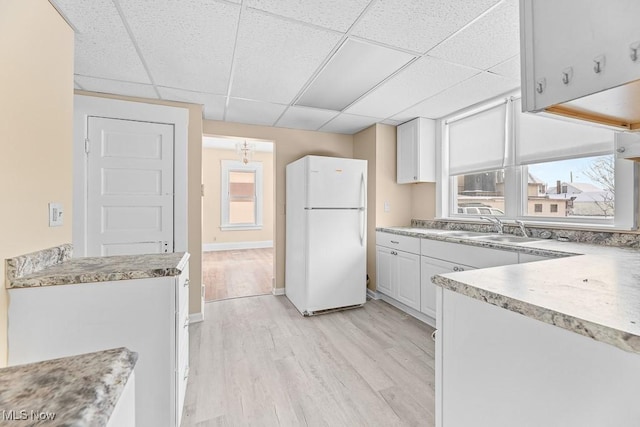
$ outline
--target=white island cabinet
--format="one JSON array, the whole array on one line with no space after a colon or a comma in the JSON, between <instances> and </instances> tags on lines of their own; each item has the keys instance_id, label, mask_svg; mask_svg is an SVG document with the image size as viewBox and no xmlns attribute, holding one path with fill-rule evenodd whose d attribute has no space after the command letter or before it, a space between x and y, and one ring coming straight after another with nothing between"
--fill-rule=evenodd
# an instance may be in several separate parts
<instances>
[{"instance_id":1,"label":"white island cabinet","mask_svg":"<svg viewBox=\"0 0 640 427\"><path fill-rule=\"evenodd\" d=\"M125 347L138 354L136 369L135 400L136 427L179 427L189 368L188 263L176 275L86 283L15 288L9 289L8 357L10 366L118 347ZM68 263L82 262L79 258Z\"/></svg>"},{"instance_id":2,"label":"white island cabinet","mask_svg":"<svg viewBox=\"0 0 640 427\"><path fill-rule=\"evenodd\" d=\"M640 406L637 401L640 394L640 354L626 351L564 329L447 289L439 288L436 351L436 427L574 427L600 427L604 426L633 427L640 425Z\"/></svg>"}]
</instances>

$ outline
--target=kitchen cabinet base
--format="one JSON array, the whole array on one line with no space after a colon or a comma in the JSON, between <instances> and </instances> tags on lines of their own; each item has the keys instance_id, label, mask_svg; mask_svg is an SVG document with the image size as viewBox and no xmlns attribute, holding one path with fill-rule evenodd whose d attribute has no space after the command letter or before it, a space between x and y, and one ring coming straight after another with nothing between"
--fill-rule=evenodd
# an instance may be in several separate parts
<instances>
[{"instance_id":1,"label":"kitchen cabinet base","mask_svg":"<svg viewBox=\"0 0 640 427\"><path fill-rule=\"evenodd\" d=\"M377 294L381 300L382 300L417 319L430 326L435 328L436 323L434 319L406 305L395 299L384 294L385 293L378 292Z\"/></svg>"}]
</instances>

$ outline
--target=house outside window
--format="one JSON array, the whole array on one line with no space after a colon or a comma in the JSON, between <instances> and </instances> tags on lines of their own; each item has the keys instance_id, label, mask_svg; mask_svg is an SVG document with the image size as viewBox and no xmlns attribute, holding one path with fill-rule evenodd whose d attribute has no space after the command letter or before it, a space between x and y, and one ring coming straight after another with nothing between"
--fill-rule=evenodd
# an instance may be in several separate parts
<instances>
[{"instance_id":1,"label":"house outside window","mask_svg":"<svg viewBox=\"0 0 640 427\"><path fill-rule=\"evenodd\" d=\"M442 120L441 177L438 183L438 217L449 218L489 215L532 222L580 224L590 226L608 226L618 229L635 229L636 193L636 165L630 160L615 158L616 132L610 129L577 122L521 112L520 99L514 96L490 101L481 106ZM616 193L629 196L615 198Z\"/></svg>"},{"instance_id":2,"label":"house outside window","mask_svg":"<svg viewBox=\"0 0 640 427\"><path fill-rule=\"evenodd\" d=\"M258 162L250 162L246 164L239 161L227 160L221 160L221 171L221 230L253 230L262 228L262 213L263 181L262 164Z\"/></svg>"}]
</instances>

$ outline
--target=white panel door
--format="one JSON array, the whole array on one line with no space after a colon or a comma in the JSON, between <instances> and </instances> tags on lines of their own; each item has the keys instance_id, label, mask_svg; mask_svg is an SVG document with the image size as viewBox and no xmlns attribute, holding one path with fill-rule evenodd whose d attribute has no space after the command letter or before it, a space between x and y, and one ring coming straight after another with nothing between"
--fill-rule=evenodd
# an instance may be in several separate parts
<instances>
[{"instance_id":1,"label":"white panel door","mask_svg":"<svg viewBox=\"0 0 640 427\"><path fill-rule=\"evenodd\" d=\"M361 235L360 223L361 219L360 212L354 209L330 210L309 210L307 216L307 266L308 282L307 311L313 311L359 304L364 304L366 300L366 237Z\"/></svg>"},{"instance_id":2,"label":"white panel door","mask_svg":"<svg viewBox=\"0 0 640 427\"><path fill-rule=\"evenodd\" d=\"M367 175L367 162L364 160L310 156L308 160L307 202L305 207L322 208L359 208L365 206L365 202Z\"/></svg>"},{"instance_id":3,"label":"white panel door","mask_svg":"<svg viewBox=\"0 0 640 427\"><path fill-rule=\"evenodd\" d=\"M88 117L89 148L87 166L87 256L97 256L150 253L173 252L173 211L174 207L173 182L174 125L95 117Z\"/></svg>"}]
</instances>

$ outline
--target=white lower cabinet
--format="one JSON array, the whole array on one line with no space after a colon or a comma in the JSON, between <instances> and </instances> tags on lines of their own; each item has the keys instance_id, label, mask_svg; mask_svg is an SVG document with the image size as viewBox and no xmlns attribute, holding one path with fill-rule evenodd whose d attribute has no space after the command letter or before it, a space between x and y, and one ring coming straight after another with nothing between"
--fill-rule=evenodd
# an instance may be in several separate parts
<instances>
[{"instance_id":1,"label":"white lower cabinet","mask_svg":"<svg viewBox=\"0 0 640 427\"><path fill-rule=\"evenodd\" d=\"M430 280L435 275L474 269L474 267L470 267L465 265L457 264L425 256L421 256L421 298L420 311L428 316L435 319L436 315L436 285Z\"/></svg>"},{"instance_id":2,"label":"white lower cabinet","mask_svg":"<svg viewBox=\"0 0 640 427\"><path fill-rule=\"evenodd\" d=\"M400 236L378 232L377 237L376 255L377 275L377 291L400 302L405 305L415 310L420 310L420 269L419 238Z\"/></svg>"},{"instance_id":3,"label":"white lower cabinet","mask_svg":"<svg viewBox=\"0 0 640 427\"><path fill-rule=\"evenodd\" d=\"M176 276L28 288L10 289L8 340L8 356L9 366L121 347L139 353L135 369L135 425L139 427L177 427L180 423L189 364L188 327L188 267Z\"/></svg>"},{"instance_id":4,"label":"white lower cabinet","mask_svg":"<svg viewBox=\"0 0 640 427\"><path fill-rule=\"evenodd\" d=\"M394 298L413 309L420 310L420 256L412 253L397 251L395 256L397 269L396 276L397 281L396 286L397 291Z\"/></svg>"}]
</instances>

